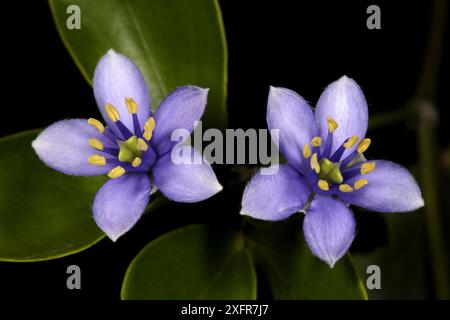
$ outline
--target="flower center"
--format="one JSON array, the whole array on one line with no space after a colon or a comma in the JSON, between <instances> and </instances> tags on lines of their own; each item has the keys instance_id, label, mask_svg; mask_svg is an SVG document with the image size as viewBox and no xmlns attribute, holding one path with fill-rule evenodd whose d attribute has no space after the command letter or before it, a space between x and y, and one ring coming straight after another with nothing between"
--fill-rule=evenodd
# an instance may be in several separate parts
<instances>
[{"instance_id":1,"label":"flower center","mask_svg":"<svg viewBox=\"0 0 450 320\"><path fill-rule=\"evenodd\" d=\"M127 162L132 163L136 161L139 162L141 161L135 159L141 159L142 153L148 149L148 145L143 139L136 136L133 136L125 141L118 141L119 149L118 160L122 162Z\"/></svg>"},{"instance_id":2,"label":"flower center","mask_svg":"<svg viewBox=\"0 0 450 320\"><path fill-rule=\"evenodd\" d=\"M105 106L105 111L107 116L120 132L118 136L103 126L101 122L92 118L88 119L88 123L94 127L108 140L117 144L112 147L105 147L99 139L93 138L89 139L89 145L100 153L92 155L88 158L88 162L93 165L103 166L108 163L117 165L107 173L110 178L117 178L123 175L129 170L139 167L143 162L144 153L150 148L148 144L152 137L155 126L155 121L152 116L147 120L142 128L137 115L138 106L132 98L126 96L125 103L133 121L132 128L128 128L120 120L121 116L118 110L112 104L108 103ZM144 161L147 165L149 161ZM147 170L144 168L139 170ZM132 168L128 165L131 164Z\"/></svg>"},{"instance_id":3,"label":"flower center","mask_svg":"<svg viewBox=\"0 0 450 320\"><path fill-rule=\"evenodd\" d=\"M328 183L331 184L339 184L343 182L343 176L340 170L340 163L335 163L326 158L322 158L319 164L320 166L319 179L324 180Z\"/></svg>"},{"instance_id":4,"label":"flower center","mask_svg":"<svg viewBox=\"0 0 450 320\"><path fill-rule=\"evenodd\" d=\"M339 126L335 120L328 116L327 120L328 128L328 134L322 146L322 138L318 136L312 138L310 144L304 144L302 152L304 159L309 159L309 164L312 171L308 177L309 182L316 188L316 191L323 191L328 192L333 185L338 185L330 191L338 190L344 193L359 189L363 187L368 183L367 179L359 179L353 182L351 186L348 182L356 176L370 174L375 168L375 162L367 162L362 154L370 147L371 140L367 138L361 140L358 144L355 150L343 158L346 149L353 148L359 140L359 136L353 136L349 137L332 153L332 149L333 133Z\"/></svg>"}]
</instances>

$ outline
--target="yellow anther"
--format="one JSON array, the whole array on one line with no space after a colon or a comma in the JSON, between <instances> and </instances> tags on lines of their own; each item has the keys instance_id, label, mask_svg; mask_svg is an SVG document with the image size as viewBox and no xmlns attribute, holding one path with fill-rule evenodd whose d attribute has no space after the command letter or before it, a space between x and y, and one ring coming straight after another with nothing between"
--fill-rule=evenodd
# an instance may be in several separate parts
<instances>
[{"instance_id":1,"label":"yellow anther","mask_svg":"<svg viewBox=\"0 0 450 320\"><path fill-rule=\"evenodd\" d=\"M125 170L124 168L120 166L116 166L116 167L109 171L107 175L111 178L117 178L125 174Z\"/></svg>"},{"instance_id":2,"label":"yellow anther","mask_svg":"<svg viewBox=\"0 0 450 320\"><path fill-rule=\"evenodd\" d=\"M337 123L334 119L329 116L328 115L327 120L329 131L331 133L332 133L338 128L338 124Z\"/></svg>"},{"instance_id":3,"label":"yellow anther","mask_svg":"<svg viewBox=\"0 0 450 320\"><path fill-rule=\"evenodd\" d=\"M102 133L106 130L105 129L102 123L99 121L93 118L89 118L88 120L88 124L93 126L94 127L101 133Z\"/></svg>"},{"instance_id":4,"label":"yellow anther","mask_svg":"<svg viewBox=\"0 0 450 320\"><path fill-rule=\"evenodd\" d=\"M90 138L88 142L91 147L98 150L102 151L103 150L103 146L102 142L97 139L93 138Z\"/></svg>"},{"instance_id":5,"label":"yellow anther","mask_svg":"<svg viewBox=\"0 0 450 320\"><path fill-rule=\"evenodd\" d=\"M88 158L88 162L93 165L97 165L101 166L106 165L106 158L102 156L98 155L94 155Z\"/></svg>"},{"instance_id":6,"label":"yellow anther","mask_svg":"<svg viewBox=\"0 0 450 320\"><path fill-rule=\"evenodd\" d=\"M318 174L320 173L320 166L317 157L317 153L314 153L311 157L310 161L310 165L313 170Z\"/></svg>"},{"instance_id":7,"label":"yellow anther","mask_svg":"<svg viewBox=\"0 0 450 320\"><path fill-rule=\"evenodd\" d=\"M352 136L352 138L351 136L345 144L344 142L344 147L348 149L349 148L353 147L355 145L359 138L357 137L359 136Z\"/></svg>"},{"instance_id":8,"label":"yellow anther","mask_svg":"<svg viewBox=\"0 0 450 320\"><path fill-rule=\"evenodd\" d=\"M150 117L146 122L144 126L144 131L143 135L145 139L149 141L151 139L153 131L154 131L155 127L155 121L153 117Z\"/></svg>"},{"instance_id":9,"label":"yellow anther","mask_svg":"<svg viewBox=\"0 0 450 320\"><path fill-rule=\"evenodd\" d=\"M321 137L315 136L317 137L314 137L311 141L311 145L314 147L320 147L322 142L322 141Z\"/></svg>"},{"instance_id":10,"label":"yellow anther","mask_svg":"<svg viewBox=\"0 0 450 320\"><path fill-rule=\"evenodd\" d=\"M138 106L134 100L132 98L128 97L125 99L128 111L133 114L137 113L138 107Z\"/></svg>"},{"instance_id":11,"label":"yellow anther","mask_svg":"<svg viewBox=\"0 0 450 320\"><path fill-rule=\"evenodd\" d=\"M344 193L348 193L353 191L353 189L350 185L346 184L342 184L340 185L339 186L339 190Z\"/></svg>"},{"instance_id":12,"label":"yellow anther","mask_svg":"<svg viewBox=\"0 0 450 320\"><path fill-rule=\"evenodd\" d=\"M139 138L137 141L136 148L140 151L146 151L148 150L148 146L147 144L143 139Z\"/></svg>"},{"instance_id":13,"label":"yellow anther","mask_svg":"<svg viewBox=\"0 0 450 320\"><path fill-rule=\"evenodd\" d=\"M322 190L327 191L329 190L329 185L327 181L322 179L319 179L318 184L317 182L318 187Z\"/></svg>"},{"instance_id":14,"label":"yellow anther","mask_svg":"<svg viewBox=\"0 0 450 320\"><path fill-rule=\"evenodd\" d=\"M361 174L367 174L373 171L374 171L376 164L375 162L366 162L361 165Z\"/></svg>"},{"instance_id":15,"label":"yellow anther","mask_svg":"<svg viewBox=\"0 0 450 320\"><path fill-rule=\"evenodd\" d=\"M306 144L304 144L303 149L303 156L306 160L307 159L311 156L311 151L308 145Z\"/></svg>"},{"instance_id":16,"label":"yellow anther","mask_svg":"<svg viewBox=\"0 0 450 320\"><path fill-rule=\"evenodd\" d=\"M361 180L357 180L354 184L354 189L358 190L359 189L365 186L366 184L367 186L368 181L364 179L359 179Z\"/></svg>"},{"instance_id":17,"label":"yellow anther","mask_svg":"<svg viewBox=\"0 0 450 320\"><path fill-rule=\"evenodd\" d=\"M141 158L137 157L133 160L132 165L134 167L138 167L142 162Z\"/></svg>"},{"instance_id":18,"label":"yellow anther","mask_svg":"<svg viewBox=\"0 0 450 320\"><path fill-rule=\"evenodd\" d=\"M371 143L371 139L367 138L365 138L358 144L357 151L360 154L364 153L369 147Z\"/></svg>"},{"instance_id":19,"label":"yellow anther","mask_svg":"<svg viewBox=\"0 0 450 320\"><path fill-rule=\"evenodd\" d=\"M105 106L105 110L107 114L107 115L112 122L117 122L120 118L119 112L117 110L112 104L108 103Z\"/></svg>"}]
</instances>

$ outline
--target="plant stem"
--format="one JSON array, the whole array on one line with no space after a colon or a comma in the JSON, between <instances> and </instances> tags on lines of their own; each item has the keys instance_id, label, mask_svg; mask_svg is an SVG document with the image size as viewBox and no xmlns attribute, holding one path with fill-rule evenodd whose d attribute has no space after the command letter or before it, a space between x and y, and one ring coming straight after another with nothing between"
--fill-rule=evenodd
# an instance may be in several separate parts
<instances>
[{"instance_id":1,"label":"plant stem","mask_svg":"<svg viewBox=\"0 0 450 320\"><path fill-rule=\"evenodd\" d=\"M449 283L446 253L440 215L438 190L439 176L437 130L438 114L434 103L437 94L439 70L446 23L447 5L447 0L433 0L431 26L429 32L429 37L420 79L418 83L414 105L419 119L418 132L419 170L425 204L424 210L429 249L434 279L434 287L436 291L436 299L448 299L450 295L448 287Z\"/></svg>"},{"instance_id":2,"label":"plant stem","mask_svg":"<svg viewBox=\"0 0 450 320\"><path fill-rule=\"evenodd\" d=\"M387 126L396 124L404 121L408 118L409 112L409 108L401 108L386 112L378 113L370 117L369 124L369 130L373 130Z\"/></svg>"}]
</instances>

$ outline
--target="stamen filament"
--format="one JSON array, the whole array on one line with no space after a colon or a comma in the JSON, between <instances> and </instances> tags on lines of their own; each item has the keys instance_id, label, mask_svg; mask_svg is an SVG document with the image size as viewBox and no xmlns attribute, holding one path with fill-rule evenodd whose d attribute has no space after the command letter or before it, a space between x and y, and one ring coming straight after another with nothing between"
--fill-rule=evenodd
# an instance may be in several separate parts
<instances>
[{"instance_id":1,"label":"stamen filament","mask_svg":"<svg viewBox=\"0 0 450 320\"><path fill-rule=\"evenodd\" d=\"M327 159L330 155L332 146L333 138L333 134L330 132L329 131L326 139L325 144L325 145L323 149L323 154L322 152L323 157L327 157Z\"/></svg>"},{"instance_id":2,"label":"stamen filament","mask_svg":"<svg viewBox=\"0 0 450 320\"><path fill-rule=\"evenodd\" d=\"M344 181L346 181L361 174L360 169L361 168L356 168L352 167L343 172L343 177Z\"/></svg>"},{"instance_id":3,"label":"stamen filament","mask_svg":"<svg viewBox=\"0 0 450 320\"><path fill-rule=\"evenodd\" d=\"M102 152L112 155L116 157L118 156L119 150L114 148L104 148L102 151Z\"/></svg>"},{"instance_id":4,"label":"stamen filament","mask_svg":"<svg viewBox=\"0 0 450 320\"><path fill-rule=\"evenodd\" d=\"M349 155L341 162L341 166L342 168L346 168L348 164L356 158L359 154L357 151L352 152L350 155Z\"/></svg>"},{"instance_id":5,"label":"stamen filament","mask_svg":"<svg viewBox=\"0 0 450 320\"><path fill-rule=\"evenodd\" d=\"M336 162L340 161L341 158L346 149L351 148L357 142L358 138L357 136L352 136L344 141L344 143L335 151L330 160L334 162Z\"/></svg>"},{"instance_id":6,"label":"stamen filament","mask_svg":"<svg viewBox=\"0 0 450 320\"><path fill-rule=\"evenodd\" d=\"M132 114L133 122L133 126L134 132L136 136L140 136L141 134L141 129L138 117L136 113L134 113Z\"/></svg>"},{"instance_id":7,"label":"stamen filament","mask_svg":"<svg viewBox=\"0 0 450 320\"><path fill-rule=\"evenodd\" d=\"M115 143L117 138L114 134L110 128L105 128L105 132L104 130L103 135L111 141Z\"/></svg>"},{"instance_id":8,"label":"stamen filament","mask_svg":"<svg viewBox=\"0 0 450 320\"><path fill-rule=\"evenodd\" d=\"M123 136L124 139L128 139L133 136L132 132L119 120L118 119L115 123L115 124L120 131Z\"/></svg>"}]
</instances>

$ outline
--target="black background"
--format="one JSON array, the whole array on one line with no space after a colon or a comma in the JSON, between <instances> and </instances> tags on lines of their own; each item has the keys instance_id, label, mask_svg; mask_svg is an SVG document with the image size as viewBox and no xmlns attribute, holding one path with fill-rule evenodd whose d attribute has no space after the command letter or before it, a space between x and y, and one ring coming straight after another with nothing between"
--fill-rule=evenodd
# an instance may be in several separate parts
<instances>
[{"instance_id":1,"label":"black background","mask_svg":"<svg viewBox=\"0 0 450 320\"><path fill-rule=\"evenodd\" d=\"M281 86L295 90L314 105L325 86L345 74L355 79L364 90L371 115L402 107L415 91L423 57L430 20L431 1L270 1L220 1L227 36L229 55L229 128L265 128L266 103L269 85ZM27 129L44 127L60 119L73 118L99 117L91 89L75 66L57 34L46 1L10 2L1 15L2 51L2 85L0 127L0 137ZM237 224L241 191L226 191L200 204L186 205L171 204L167 207L143 218L130 232L114 244L106 238L85 252L53 261L30 263L0 263L0 292L11 298L36 298L53 299L69 297L80 298L118 300L125 270L133 258L146 244L159 235L176 227L198 222ZM414 163L417 157L414 131L390 127L370 134L374 142L370 152L370 158L385 158L406 165ZM376 214L358 215L359 231L352 250L368 250L388 242L382 220ZM449 59L444 59L440 74L439 102L442 123L446 123L449 117L448 106L450 102L448 91L444 84L449 82ZM66 287L66 267L71 264L80 265L82 272L82 290L69 291ZM366 7L371 4L379 4L382 12L382 30L368 30L366 26ZM229 167L217 168L220 181L230 177ZM271 297L261 277L258 282L261 297ZM439 138L442 144L448 144L449 136L442 131Z\"/></svg>"}]
</instances>

